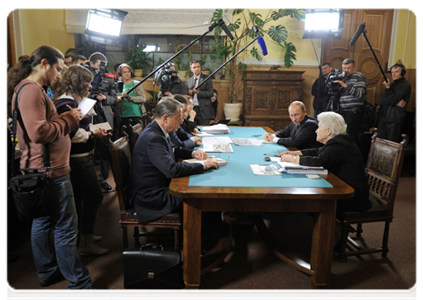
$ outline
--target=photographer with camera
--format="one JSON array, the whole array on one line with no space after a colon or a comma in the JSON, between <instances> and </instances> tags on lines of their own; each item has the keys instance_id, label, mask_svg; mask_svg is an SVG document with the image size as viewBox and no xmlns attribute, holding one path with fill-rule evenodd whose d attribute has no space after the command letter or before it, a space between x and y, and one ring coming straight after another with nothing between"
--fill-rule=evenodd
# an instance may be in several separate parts
<instances>
[{"instance_id":1,"label":"photographer with camera","mask_svg":"<svg viewBox=\"0 0 423 300\"><path fill-rule=\"evenodd\" d=\"M367 78L361 73L356 71L355 60L348 58L343 61L342 66L343 71L346 72L346 78L344 81L340 80L336 80L333 82L339 83L341 87L340 93L339 104L341 110L341 114L344 118L347 125L347 132L358 146L359 144L359 132L364 110L364 106L367 99Z\"/></svg>"},{"instance_id":2,"label":"photographer with camera","mask_svg":"<svg viewBox=\"0 0 423 300\"><path fill-rule=\"evenodd\" d=\"M107 64L107 58L101 52L96 52L90 55L88 65L84 65L93 73L94 77L89 97L98 101L97 102L94 107L96 114L93 118L93 124L97 124L106 122L109 123L113 134L114 122L114 115L113 108L118 102L116 94L117 92L114 86L115 80L112 78L105 77L108 75ZM101 186L104 190L108 192L112 191L112 187L107 182L110 167L109 154L105 141L102 139L97 141L96 146L96 151L98 152L100 159L100 169L99 178Z\"/></svg>"},{"instance_id":3,"label":"photographer with camera","mask_svg":"<svg viewBox=\"0 0 423 300\"><path fill-rule=\"evenodd\" d=\"M168 63L165 67L164 71L161 72L160 85L161 86L158 98L160 99L165 96L172 97L177 94L184 95L188 94L187 88L184 82L177 76L177 72L176 67L173 63Z\"/></svg>"}]
</instances>

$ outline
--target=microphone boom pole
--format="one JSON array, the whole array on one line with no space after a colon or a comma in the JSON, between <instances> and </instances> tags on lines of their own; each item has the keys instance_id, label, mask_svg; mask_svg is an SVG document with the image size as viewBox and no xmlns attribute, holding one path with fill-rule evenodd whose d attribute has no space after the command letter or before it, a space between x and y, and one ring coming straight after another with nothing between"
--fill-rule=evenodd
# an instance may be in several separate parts
<instances>
[{"instance_id":1,"label":"microphone boom pole","mask_svg":"<svg viewBox=\"0 0 423 300\"><path fill-rule=\"evenodd\" d=\"M388 80L382 67L371 45L366 33L367 32L365 27L365 23L360 26L363 26L363 34L373 54L383 76L386 82L388 82Z\"/></svg>"},{"instance_id":2,"label":"microphone boom pole","mask_svg":"<svg viewBox=\"0 0 423 300\"><path fill-rule=\"evenodd\" d=\"M212 73L205 79L199 84L198 83L197 89L201 86L215 74L226 65L233 59L237 56L249 46L259 38L261 37L259 36L258 36L255 38L240 50L229 59Z\"/></svg>"}]
</instances>

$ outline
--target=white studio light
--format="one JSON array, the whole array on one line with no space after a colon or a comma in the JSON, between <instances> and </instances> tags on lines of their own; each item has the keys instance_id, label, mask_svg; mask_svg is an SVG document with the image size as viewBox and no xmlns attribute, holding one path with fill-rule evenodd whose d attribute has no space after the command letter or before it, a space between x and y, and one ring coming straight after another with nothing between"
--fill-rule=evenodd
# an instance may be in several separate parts
<instances>
[{"instance_id":1,"label":"white studio light","mask_svg":"<svg viewBox=\"0 0 423 300\"><path fill-rule=\"evenodd\" d=\"M87 37L87 40L91 40L100 43L109 44L114 42L118 40L120 36L123 24L123 20L127 13L123 11L114 9L109 10L105 9L90 9L88 14L85 32L85 36Z\"/></svg>"},{"instance_id":2,"label":"white studio light","mask_svg":"<svg viewBox=\"0 0 423 300\"><path fill-rule=\"evenodd\" d=\"M344 10L342 9L332 9L328 10L309 10L305 11L305 27L303 39L306 38L327 38L331 39L335 38L337 39L341 38L343 30Z\"/></svg>"}]
</instances>

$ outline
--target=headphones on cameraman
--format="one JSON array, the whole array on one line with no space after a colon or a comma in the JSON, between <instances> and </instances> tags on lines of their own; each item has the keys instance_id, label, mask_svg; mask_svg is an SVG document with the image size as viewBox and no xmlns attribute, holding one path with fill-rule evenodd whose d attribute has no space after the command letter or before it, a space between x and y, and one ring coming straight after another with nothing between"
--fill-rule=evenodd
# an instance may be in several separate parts
<instances>
[{"instance_id":1,"label":"headphones on cameraman","mask_svg":"<svg viewBox=\"0 0 423 300\"><path fill-rule=\"evenodd\" d=\"M404 76L406 74L406 70L404 65L399 63L397 63L393 65L390 69L391 72L392 70L392 69L397 67L401 68L401 76Z\"/></svg>"}]
</instances>

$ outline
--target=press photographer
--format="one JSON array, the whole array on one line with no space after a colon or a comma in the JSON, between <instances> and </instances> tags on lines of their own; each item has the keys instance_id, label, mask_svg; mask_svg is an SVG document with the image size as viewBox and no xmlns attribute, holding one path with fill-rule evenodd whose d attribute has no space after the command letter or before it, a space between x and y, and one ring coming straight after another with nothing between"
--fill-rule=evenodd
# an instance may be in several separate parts
<instances>
[{"instance_id":1,"label":"press photographer","mask_svg":"<svg viewBox=\"0 0 423 300\"><path fill-rule=\"evenodd\" d=\"M347 125L347 132L358 146L359 144L359 133L365 105L367 98L367 78L361 73L356 71L355 60L348 58L343 61L342 66L343 71L345 71L347 76L344 80L335 80L333 81L339 83L342 89L340 91L339 105L341 109L341 113Z\"/></svg>"},{"instance_id":2,"label":"press photographer","mask_svg":"<svg viewBox=\"0 0 423 300\"><path fill-rule=\"evenodd\" d=\"M156 73L155 78L155 84L160 86L159 99L165 96L172 97L177 94L183 95L187 95L188 91L186 86L184 82L177 76L178 71L173 63L169 63Z\"/></svg>"}]
</instances>

